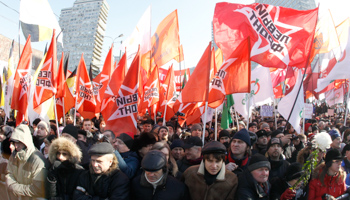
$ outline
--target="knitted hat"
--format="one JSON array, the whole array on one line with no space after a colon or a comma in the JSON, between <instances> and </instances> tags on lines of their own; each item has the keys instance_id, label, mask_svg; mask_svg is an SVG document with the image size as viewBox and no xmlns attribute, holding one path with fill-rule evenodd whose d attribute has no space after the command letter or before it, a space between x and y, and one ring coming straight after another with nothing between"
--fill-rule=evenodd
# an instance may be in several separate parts
<instances>
[{"instance_id":1,"label":"knitted hat","mask_svg":"<svg viewBox=\"0 0 350 200\"><path fill-rule=\"evenodd\" d=\"M210 154L214 153L221 154L225 154L226 152L226 147L221 143L217 141L212 141L208 143L203 147L202 152L203 156L205 154Z\"/></svg>"},{"instance_id":2,"label":"knitted hat","mask_svg":"<svg viewBox=\"0 0 350 200\"><path fill-rule=\"evenodd\" d=\"M188 138L184 141L184 143L183 148L186 149L193 148L191 147L197 146L201 146L199 147L203 146L203 142L202 141L199 137L195 136L192 137Z\"/></svg>"},{"instance_id":3,"label":"knitted hat","mask_svg":"<svg viewBox=\"0 0 350 200\"><path fill-rule=\"evenodd\" d=\"M231 140L232 142L232 139L239 139L245 142L245 144L246 142L248 146L251 146L251 141L250 136L247 130L246 129L242 129L236 133L235 134L232 138Z\"/></svg>"},{"instance_id":4,"label":"knitted hat","mask_svg":"<svg viewBox=\"0 0 350 200\"><path fill-rule=\"evenodd\" d=\"M326 164L333 161L334 160L342 160L343 158L343 157L340 152L339 150L335 149L330 149L327 153L325 157L325 162Z\"/></svg>"},{"instance_id":5,"label":"knitted hat","mask_svg":"<svg viewBox=\"0 0 350 200\"><path fill-rule=\"evenodd\" d=\"M69 134L70 135L76 139L78 138L78 129L74 126L71 124L70 124L66 125L66 127L62 130L62 134L65 133Z\"/></svg>"},{"instance_id":6,"label":"knitted hat","mask_svg":"<svg viewBox=\"0 0 350 200\"><path fill-rule=\"evenodd\" d=\"M49 134L50 130L49 132L49 127L48 123L47 123L44 121L40 121L37 125L38 129L39 127L43 127Z\"/></svg>"},{"instance_id":7,"label":"knitted hat","mask_svg":"<svg viewBox=\"0 0 350 200\"><path fill-rule=\"evenodd\" d=\"M333 129L329 131L329 135L331 136L332 140L332 141L339 137L341 137L338 131L334 129Z\"/></svg>"},{"instance_id":8,"label":"knitted hat","mask_svg":"<svg viewBox=\"0 0 350 200\"><path fill-rule=\"evenodd\" d=\"M269 150L269 149L272 145L277 144L281 146L282 148L283 146L282 142L280 138L271 138L267 145L267 150Z\"/></svg>"},{"instance_id":9,"label":"knitted hat","mask_svg":"<svg viewBox=\"0 0 350 200\"><path fill-rule=\"evenodd\" d=\"M258 153L254 155L253 155L250 160L249 164L247 168L250 172L257 169L264 167L266 167L270 170L271 170L271 166L270 163L266 157Z\"/></svg>"},{"instance_id":10,"label":"knitted hat","mask_svg":"<svg viewBox=\"0 0 350 200\"><path fill-rule=\"evenodd\" d=\"M303 165L297 162L290 164L287 169L286 172L286 181L290 181L296 179L297 179L305 172L302 169Z\"/></svg>"},{"instance_id":11,"label":"knitted hat","mask_svg":"<svg viewBox=\"0 0 350 200\"><path fill-rule=\"evenodd\" d=\"M239 124L244 126L245 127L246 127L245 123L243 121L239 121Z\"/></svg>"},{"instance_id":12,"label":"knitted hat","mask_svg":"<svg viewBox=\"0 0 350 200\"><path fill-rule=\"evenodd\" d=\"M266 123L264 123L261 125L261 129L268 128L270 126Z\"/></svg>"},{"instance_id":13,"label":"knitted hat","mask_svg":"<svg viewBox=\"0 0 350 200\"><path fill-rule=\"evenodd\" d=\"M89 151L88 150L89 155L100 155L111 154L115 152L113 151L115 151L113 147L110 143L104 142L100 142L102 143L97 143L92 146Z\"/></svg>"},{"instance_id":14,"label":"knitted hat","mask_svg":"<svg viewBox=\"0 0 350 200\"><path fill-rule=\"evenodd\" d=\"M276 137L277 135L282 133L283 135L283 131L281 129L277 129L271 133L271 137Z\"/></svg>"},{"instance_id":15,"label":"knitted hat","mask_svg":"<svg viewBox=\"0 0 350 200\"><path fill-rule=\"evenodd\" d=\"M197 123L198 124L193 124L191 128L191 132L195 130L199 130L202 131L202 126L201 125Z\"/></svg>"},{"instance_id":16,"label":"knitted hat","mask_svg":"<svg viewBox=\"0 0 350 200\"><path fill-rule=\"evenodd\" d=\"M185 148L184 147L184 142L180 139L175 139L170 146L171 150L177 147Z\"/></svg>"},{"instance_id":17,"label":"knitted hat","mask_svg":"<svg viewBox=\"0 0 350 200\"><path fill-rule=\"evenodd\" d=\"M258 131L257 130L256 134L258 138L263 137L261 136L266 136L267 138L268 134L264 129L262 129Z\"/></svg>"},{"instance_id":18,"label":"knitted hat","mask_svg":"<svg viewBox=\"0 0 350 200\"><path fill-rule=\"evenodd\" d=\"M222 137L229 137L230 139L230 133L226 130L221 130L219 134L219 139Z\"/></svg>"},{"instance_id":19,"label":"knitted hat","mask_svg":"<svg viewBox=\"0 0 350 200\"><path fill-rule=\"evenodd\" d=\"M131 149L132 145L133 145L134 141L132 138L132 137L125 133L121 133L123 134L120 134L117 138L123 141L128 148Z\"/></svg>"},{"instance_id":20,"label":"knitted hat","mask_svg":"<svg viewBox=\"0 0 350 200\"><path fill-rule=\"evenodd\" d=\"M166 166L166 162L167 163L165 155L161 151L157 150L151 150L145 155L141 162L141 167L146 171L154 172L159 170Z\"/></svg>"}]
</instances>

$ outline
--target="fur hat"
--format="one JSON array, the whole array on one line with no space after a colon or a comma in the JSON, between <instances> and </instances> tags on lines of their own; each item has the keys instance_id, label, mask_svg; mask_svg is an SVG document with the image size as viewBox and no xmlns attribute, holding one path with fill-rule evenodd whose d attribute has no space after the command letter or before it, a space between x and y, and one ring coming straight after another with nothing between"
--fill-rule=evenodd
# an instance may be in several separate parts
<instances>
[{"instance_id":1,"label":"fur hat","mask_svg":"<svg viewBox=\"0 0 350 200\"><path fill-rule=\"evenodd\" d=\"M256 134L258 138L263 137L261 136L266 136L267 138L268 134L264 129L262 129L258 131L257 130Z\"/></svg>"},{"instance_id":2,"label":"fur hat","mask_svg":"<svg viewBox=\"0 0 350 200\"><path fill-rule=\"evenodd\" d=\"M198 137L196 136L192 136L194 137L187 138L184 142L185 144L183 146L184 149L189 149L195 146L201 146L199 147L203 146L202 140Z\"/></svg>"},{"instance_id":3,"label":"fur hat","mask_svg":"<svg viewBox=\"0 0 350 200\"><path fill-rule=\"evenodd\" d=\"M58 151L60 150L67 151L70 155L69 159L68 159L70 163L74 163L75 164L79 163L82 157L82 153L80 149L74 142L67 138L63 137L59 137L59 138L52 140L52 142L49 149L49 157L48 157L51 163L54 163L56 160L56 156Z\"/></svg>"},{"instance_id":4,"label":"fur hat","mask_svg":"<svg viewBox=\"0 0 350 200\"><path fill-rule=\"evenodd\" d=\"M245 144L246 142L248 146L251 146L251 142L250 135L246 129L242 129L236 133L235 134L232 138L231 141L231 143L233 139L239 139L245 142Z\"/></svg>"}]
</instances>

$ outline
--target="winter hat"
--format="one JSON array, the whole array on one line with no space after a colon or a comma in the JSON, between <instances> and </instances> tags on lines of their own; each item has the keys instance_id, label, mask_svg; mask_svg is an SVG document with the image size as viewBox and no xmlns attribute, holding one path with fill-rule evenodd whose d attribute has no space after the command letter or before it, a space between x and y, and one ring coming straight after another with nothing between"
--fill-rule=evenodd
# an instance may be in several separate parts
<instances>
[{"instance_id":1,"label":"winter hat","mask_svg":"<svg viewBox=\"0 0 350 200\"><path fill-rule=\"evenodd\" d=\"M78 129L74 126L71 124L70 124L66 125L66 127L62 130L62 134L65 133L69 134L70 135L76 139L78 138Z\"/></svg>"},{"instance_id":2,"label":"winter hat","mask_svg":"<svg viewBox=\"0 0 350 200\"><path fill-rule=\"evenodd\" d=\"M154 135L149 133L145 133L145 131L143 134L142 132L138 138L134 140L134 142L132 146L132 151L136 151L135 152L141 149L142 148L147 146L147 145L156 143L156 139Z\"/></svg>"},{"instance_id":3,"label":"winter hat","mask_svg":"<svg viewBox=\"0 0 350 200\"><path fill-rule=\"evenodd\" d=\"M344 157L346 153L346 151L350 151L350 144L347 144L343 147L342 154Z\"/></svg>"},{"instance_id":4,"label":"winter hat","mask_svg":"<svg viewBox=\"0 0 350 200\"><path fill-rule=\"evenodd\" d=\"M257 128L257 124L255 122L251 122L250 124L249 122L249 127L256 126Z\"/></svg>"},{"instance_id":5,"label":"winter hat","mask_svg":"<svg viewBox=\"0 0 350 200\"><path fill-rule=\"evenodd\" d=\"M339 150L335 149L330 149L326 154L325 158L325 162L326 164L330 162L332 162L332 160L342 160L343 158L343 157L340 152Z\"/></svg>"},{"instance_id":6,"label":"winter hat","mask_svg":"<svg viewBox=\"0 0 350 200\"><path fill-rule=\"evenodd\" d=\"M219 141L221 137L229 137L230 139L230 133L226 130L221 130L219 134Z\"/></svg>"},{"instance_id":7,"label":"winter hat","mask_svg":"<svg viewBox=\"0 0 350 200\"><path fill-rule=\"evenodd\" d=\"M268 128L270 126L266 123L264 123L261 125L261 129Z\"/></svg>"},{"instance_id":8,"label":"winter hat","mask_svg":"<svg viewBox=\"0 0 350 200\"><path fill-rule=\"evenodd\" d=\"M271 166L270 163L266 157L258 153L256 154L254 154L251 158L249 164L247 168L250 172L257 169L264 167L266 167L270 170L271 170Z\"/></svg>"},{"instance_id":9,"label":"winter hat","mask_svg":"<svg viewBox=\"0 0 350 200\"><path fill-rule=\"evenodd\" d=\"M203 156L205 154L210 154L214 153L219 154L225 154L226 152L226 147L221 143L217 141L212 141L208 143L203 147L202 152Z\"/></svg>"},{"instance_id":10,"label":"winter hat","mask_svg":"<svg viewBox=\"0 0 350 200\"><path fill-rule=\"evenodd\" d=\"M239 124L244 126L245 127L246 127L245 123L243 121L239 121Z\"/></svg>"},{"instance_id":11,"label":"winter hat","mask_svg":"<svg viewBox=\"0 0 350 200\"><path fill-rule=\"evenodd\" d=\"M184 142L180 139L175 139L170 146L171 150L177 147L185 148L184 147Z\"/></svg>"},{"instance_id":12,"label":"winter hat","mask_svg":"<svg viewBox=\"0 0 350 200\"><path fill-rule=\"evenodd\" d=\"M305 126L305 132L309 132L308 131L309 126L313 125L310 123L306 123Z\"/></svg>"},{"instance_id":13,"label":"winter hat","mask_svg":"<svg viewBox=\"0 0 350 200\"><path fill-rule=\"evenodd\" d=\"M86 137L87 137L87 132L84 130L80 130L82 129L78 130L78 134L80 134Z\"/></svg>"},{"instance_id":14,"label":"winter hat","mask_svg":"<svg viewBox=\"0 0 350 200\"><path fill-rule=\"evenodd\" d=\"M38 125L38 123L42 120L40 118L36 118L32 123L34 124L32 125Z\"/></svg>"},{"instance_id":15,"label":"winter hat","mask_svg":"<svg viewBox=\"0 0 350 200\"><path fill-rule=\"evenodd\" d=\"M332 140L332 141L339 137L341 137L338 131L334 129L330 130L328 134L331 136Z\"/></svg>"},{"instance_id":16,"label":"winter hat","mask_svg":"<svg viewBox=\"0 0 350 200\"><path fill-rule=\"evenodd\" d=\"M38 129L39 127L43 127L46 131L47 132L49 133L50 131L49 132L49 127L48 123L47 123L44 121L40 121L37 125Z\"/></svg>"},{"instance_id":17,"label":"winter hat","mask_svg":"<svg viewBox=\"0 0 350 200\"><path fill-rule=\"evenodd\" d=\"M258 131L257 130L256 134L258 138L263 137L261 136L266 136L267 138L268 134L264 129L262 129Z\"/></svg>"},{"instance_id":18,"label":"winter hat","mask_svg":"<svg viewBox=\"0 0 350 200\"><path fill-rule=\"evenodd\" d=\"M168 127L172 127L174 130L174 126L171 122L167 122L166 125Z\"/></svg>"},{"instance_id":19,"label":"winter hat","mask_svg":"<svg viewBox=\"0 0 350 200\"><path fill-rule=\"evenodd\" d=\"M203 146L203 142L202 141L199 137L195 136L193 137L187 138L184 143L183 147L184 149L188 149L193 147L196 146L201 146L199 147Z\"/></svg>"},{"instance_id":20,"label":"winter hat","mask_svg":"<svg viewBox=\"0 0 350 200\"><path fill-rule=\"evenodd\" d=\"M315 130L319 130L319 129L317 125L313 126L312 127L312 132L317 131Z\"/></svg>"},{"instance_id":21,"label":"winter hat","mask_svg":"<svg viewBox=\"0 0 350 200\"><path fill-rule=\"evenodd\" d=\"M92 146L88 152L89 155L100 155L111 154L115 152L113 151L115 151L113 147L110 143L104 142L100 142L102 143L97 143Z\"/></svg>"},{"instance_id":22,"label":"winter hat","mask_svg":"<svg viewBox=\"0 0 350 200\"><path fill-rule=\"evenodd\" d=\"M302 169L303 165L297 162L290 164L287 169L286 172L286 181L290 181L296 179L297 179L302 176L302 175L304 172Z\"/></svg>"},{"instance_id":23,"label":"winter hat","mask_svg":"<svg viewBox=\"0 0 350 200\"><path fill-rule=\"evenodd\" d=\"M271 133L271 137L276 137L277 135L282 133L283 135L283 131L281 129L277 129Z\"/></svg>"},{"instance_id":24,"label":"winter hat","mask_svg":"<svg viewBox=\"0 0 350 200\"><path fill-rule=\"evenodd\" d=\"M134 140L132 138L132 137L125 133L121 133L123 134L120 134L117 138L124 142L126 146L127 146L130 150L132 146L134 142Z\"/></svg>"},{"instance_id":25,"label":"winter hat","mask_svg":"<svg viewBox=\"0 0 350 200\"><path fill-rule=\"evenodd\" d=\"M160 126L160 128L158 130L158 134L159 134L161 129L166 129L167 132L169 132L169 131L168 127L164 126Z\"/></svg>"},{"instance_id":26,"label":"winter hat","mask_svg":"<svg viewBox=\"0 0 350 200\"><path fill-rule=\"evenodd\" d=\"M141 167L146 171L154 172L159 170L166 166L166 162L167 163L165 155L161 151L157 150L151 150L145 155L141 162Z\"/></svg>"},{"instance_id":27,"label":"winter hat","mask_svg":"<svg viewBox=\"0 0 350 200\"><path fill-rule=\"evenodd\" d=\"M191 128L191 132L195 130L199 130L202 131L202 127L198 122L197 124L193 124Z\"/></svg>"},{"instance_id":28,"label":"winter hat","mask_svg":"<svg viewBox=\"0 0 350 200\"><path fill-rule=\"evenodd\" d=\"M248 146L251 146L251 142L250 135L246 129L242 129L236 133L235 134L232 138L231 141L231 143L233 139L239 139L245 142L245 144L246 142Z\"/></svg>"},{"instance_id":29,"label":"winter hat","mask_svg":"<svg viewBox=\"0 0 350 200\"><path fill-rule=\"evenodd\" d=\"M283 146L282 142L280 138L271 138L267 145L267 151L272 145L276 144L280 145L282 148Z\"/></svg>"},{"instance_id":30,"label":"winter hat","mask_svg":"<svg viewBox=\"0 0 350 200\"><path fill-rule=\"evenodd\" d=\"M52 143L52 140L56 139L56 135L50 135L47 137L46 138L50 143Z\"/></svg>"}]
</instances>

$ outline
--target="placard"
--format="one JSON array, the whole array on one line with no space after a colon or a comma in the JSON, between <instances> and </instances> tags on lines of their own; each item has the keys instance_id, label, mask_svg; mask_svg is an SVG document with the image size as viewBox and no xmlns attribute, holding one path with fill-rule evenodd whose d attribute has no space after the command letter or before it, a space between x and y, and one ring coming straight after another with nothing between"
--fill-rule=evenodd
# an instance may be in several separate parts
<instances>
[{"instance_id":1,"label":"placard","mask_svg":"<svg viewBox=\"0 0 350 200\"><path fill-rule=\"evenodd\" d=\"M333 116L334 114L334 109L329 109L327 110L328 116Z\"/></svg>"},{"instance_id":2,"label":"placard","mask_svg":"<svg viewBox=\"0 0 350 200\"><path fill-rule=\"evenodd\" d=\"M273 117L273 106L266 105L262 105L264 106L261 106L261 116L264 117Z\"/></svg>"},{"instance_id":3,"label":"placard","mask_svg":"<svg viewBox=\"0 0 350 200\"><path fill-rule=\"evenodd\" d=\"M313 104L305 103L304 107L305 111L305 118L307 119L311 119L313 114Z\"/></svg>"}]
</instances>

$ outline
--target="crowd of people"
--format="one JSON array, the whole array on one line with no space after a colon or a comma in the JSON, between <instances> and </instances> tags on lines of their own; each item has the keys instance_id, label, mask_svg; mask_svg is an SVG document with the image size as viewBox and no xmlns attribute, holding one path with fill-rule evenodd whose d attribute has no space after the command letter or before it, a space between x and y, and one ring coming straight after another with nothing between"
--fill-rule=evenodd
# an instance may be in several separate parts
<instances>
[{"instance_id":1,"label":"crowd of people","mask_svg":"<svg viewBox=\"0 0 350 200\"><path fill-rule=\"evenodd\" d=\"M262 118L257 115L249 122L242 118L237 119L238 123L232 123L230 129L223 129L215 121L205 124L201 123L180 127L176 115L164 125L161 118L154 121L147 115L139 119L136 133L129 132L118 134L106 129L103 118L83 119L78 115L75 126L72 115L66 114L65 125L57 127L55 121L46 122L36 118L31 125L24 123L16 127L11 120L7 120L7 124L1 126L0 133L1 150L0 167L0 191L1 199L57 199L61 200L72 199L168 199L195 200L230 199L247 200L264 199L268 200L309 199L334 199L342 195L346 198L350 181L350 128L344 125L344 113L329 116L320 110L313 119L305 120L305 129L299 135L290 124L281 116L277 118L277 123L271 118ZM304 164L311 161L312 152L316 149L312 142L319 136L331 143L328 149L318 149L316 166L307 180L299 181L305 173ZM216 127L218 129L217 140L214 131Z\"/></svg>"}]
</instances>

